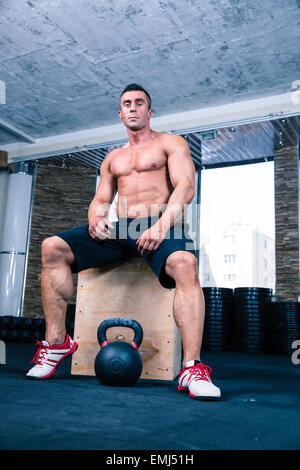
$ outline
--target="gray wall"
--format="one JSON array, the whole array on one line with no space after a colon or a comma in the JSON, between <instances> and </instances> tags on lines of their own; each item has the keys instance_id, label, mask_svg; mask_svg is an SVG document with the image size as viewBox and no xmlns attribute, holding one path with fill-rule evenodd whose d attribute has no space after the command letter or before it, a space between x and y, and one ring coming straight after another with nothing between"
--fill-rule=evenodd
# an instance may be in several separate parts
<instances>
[{"instance_id":1,"label":"gray wall","mask_svg":"<svg viewBox=\"0 0 300 470\"><path fill-rule=\"evenodd\" d=\"M298 161L297 148L285 148L279 151L276 151L274 168L275 176L275 238L276 248L276 295L278 300L288 301L297 301L300 294L299 271L299 236L298 203Z\"/></svg>"}]
</instances>

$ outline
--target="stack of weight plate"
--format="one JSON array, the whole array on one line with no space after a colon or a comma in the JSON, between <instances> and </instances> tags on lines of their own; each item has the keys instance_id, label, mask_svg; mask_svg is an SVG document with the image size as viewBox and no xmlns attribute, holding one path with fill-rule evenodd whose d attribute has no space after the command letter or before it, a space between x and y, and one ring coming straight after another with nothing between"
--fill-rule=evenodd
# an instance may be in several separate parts
<instances>
[{"instance_id":1,"label":"stack of weight plate","mask_svg":"<svg viewBox=\"0 0 300 470\"><path fill-rule=\"evenodd\" d=\"M45 319L36 317L17 317L10 315L0 316L0 340L11 342L21 342L21 343L41 341L45 338ZM76 306L75 304L67 304L66 321L66 332L73 338Z\"/></svg>"},{"instance_id":2,"label":"stack of weight plate","mask_svg":"<svg viewBox=\"0 0 300 470\"><path fill-rule=\"evenodd\" d=\"M0 339L6 342L19 342L23 343L30 342L43 339L45 330L45 320L41 318L22 317L18 317L7 315L5 316L0 316Z\"/></svg>"},{"instance_id":3,"label":"stack of weight plate","mask_svg":"<svg viewBox=\"0 0 300 470\"><path fill-rule=\"evenodd\" d=\"M232 340L232 328L233 306L233 289L213 287L203 287L203 291L205 299L205 318L203 335L202 348L203 350L212 351L223 351L232 349L231 338Z\"/></svg>"},{"instance_id":4,"label":"stack of weight plate","mask_svg":"<svg viewBox=\"0 0 300 470\"><path fill-rule=\"evenodd\" d=\"M267 309L272 297L272 289L255 287L243 287L234 289L234 350L242 352L262 353L267 352L268 347L267 340L267 323L268 313Z\"/></svg>"},{"instance_id":5,"label":"stack of weight plate","mask_svg":"<svg viewBox=\"0 0 300 470\"><path fill-rule=\"evenodd\" d=\"M275 354L290 355L293 353L292 343L296 340L300 340L300 304L297 302L289 302L277 301L269 304L269 319L270 343L270 352Z\"/></svg>"}]
</instances>

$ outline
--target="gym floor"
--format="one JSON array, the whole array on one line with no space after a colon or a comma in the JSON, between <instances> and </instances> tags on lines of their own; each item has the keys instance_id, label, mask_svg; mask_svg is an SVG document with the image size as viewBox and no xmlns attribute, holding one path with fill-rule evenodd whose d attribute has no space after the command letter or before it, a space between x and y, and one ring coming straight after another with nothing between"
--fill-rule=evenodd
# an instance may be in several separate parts
<instances>
[{"instance_id":1,"label":"gym floor","mask_svg":"<svg viewBox=\"0 0 300 470\"><path fill-rule=\"evenodd\" d=\"M25 376L36 348L34 344L7 343L6 364L0 365L1 389L0 414L1 418L0 449L9 450L101 450L154 450L297 450L300 443L300 365L294 365L290 357L275 355L265 355L231 352L202 352L202 361L212 367L212 381L222 389L223 397L219 402L197 401L177 391L176 381L170 382L140 380L135 387L119 388L102 386L95 377L70 375L71 357L60 365L54 377L46 381L27 380Z\"/></svg>"}]
</instances>

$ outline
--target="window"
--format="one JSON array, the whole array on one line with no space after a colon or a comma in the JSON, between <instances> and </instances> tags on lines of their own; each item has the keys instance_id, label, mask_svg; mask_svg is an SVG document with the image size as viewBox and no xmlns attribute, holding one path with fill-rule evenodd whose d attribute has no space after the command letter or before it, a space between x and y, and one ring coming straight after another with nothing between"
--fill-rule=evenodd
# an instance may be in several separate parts
<instances>
[{"instance_id":1,"label":"window","mask_svg":"<svg viewBox=\"0 0 300 470\"><path fill-rule=\"evenodd\" d=\"M255 164L249 164L202 170L201 177L200 245L199 266L200 280L203 286L230 287L267 287L275 289L275 218L274 195L274 162L264 162ZM204 254L208 255L204 263ZM227 267L231 268L229 273ZM209 239L209 244L205 242Z\"/></svg>"},{"instance_id":2,"label":"window","mask_svg":"<svg viewBox=\"0 0 300 470\"><path fill-rule=\"evenodd\" d=\"M227 281L235 281L236 279L236 275L234 274L225 274L224 276L224 280Z\"/></svg>"},{"instance_id":3,"label":"window","mask_svg":"<svg viewBox=\"0 0 300 470\"><path fill-rule=\"evenodd\" d=\"M224 244L231 244L235 243L235 235L231 234L230 235L226 234L223 237Z\"/></svg>"},{"instance_id":4,"label":"window","mask_svg":"<svg viewBox=\"0 0 300 470\"><path fill-rule=\"evenodd\" d=\"M229 255L224 255L224 262L227 263L235 263L235 255L233 254Z\"/></svg>"}]
</instances>

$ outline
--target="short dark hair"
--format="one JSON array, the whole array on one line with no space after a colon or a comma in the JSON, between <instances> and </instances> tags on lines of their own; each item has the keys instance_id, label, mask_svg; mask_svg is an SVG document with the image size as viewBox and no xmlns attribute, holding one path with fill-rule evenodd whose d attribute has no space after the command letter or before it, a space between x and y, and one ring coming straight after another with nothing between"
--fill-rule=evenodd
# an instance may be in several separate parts
<instances>
[{"instance_id":1,"label":"short dark hair","mask_svg":"<svg viewBox=\"0 0 300 470\"><path fill-rule=\"evenodd\" d=\"M124 93L125 93L129 91L142 91L146 94L148 101L148 109L151 109L151 98L149 93L141 86L135 83L134 83L127 85L125 89L123 91L120 96L120 100Z\"/></svg>"}]
</instances>

